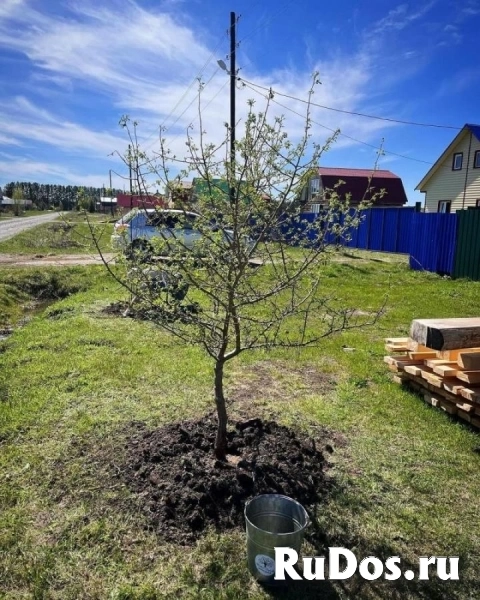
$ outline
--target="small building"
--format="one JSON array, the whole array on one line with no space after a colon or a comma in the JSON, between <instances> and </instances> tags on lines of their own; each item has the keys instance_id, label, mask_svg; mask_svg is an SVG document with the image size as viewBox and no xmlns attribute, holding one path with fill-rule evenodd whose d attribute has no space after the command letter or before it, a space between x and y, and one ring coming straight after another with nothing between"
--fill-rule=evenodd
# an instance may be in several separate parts
<instances>
[{"instance_id":1,"label":"small building","mask_svg":"<svg viewBox=\"0 0 480 600\"><path fill-rule=\"evenodd\" d=\"M157 195L141 194L117 194L116 200L117 200L116 204L118 208L124 209L141 208L165 208L169 205L165 197Z\"/></svg>"},{"instance_id":2,"label":"small building","mask_svg":"<svg viewBox=\"0 0 480 600\"><path fill-rule=\"evenodd\" d=\"M464 126L426 174L415 189L425 193L425 212L436 212L447 213L468 208L480 207L480 125L466 124Z\"/></svg>"},{"instance_id":3,"label":"small building","mask_svg":"<svg viewBox=\"0 0 480 600\"><path fill-rule=\"evenodd\" d=\"M101 196L99 200L96 203L96 208L95 206L97 212L106 213L110 213L113 215L115 214L117 207L117 197L109 197Z\"/></svg>"},{"instance_id":4,"label":"small building","mask_svg":"<svg viewBox=\"0 0 480 600\"><path fill-rule=\"evenodd\" d=\"M341 198L349 196L351 206L356 206L362 202L371 200L373 196L384 190L382 196L374 200L374 207L403 207L408 201L401 178L397 175L388 170L383 170L319 167L316 174L311 177L307 186L303 189L300 201L304 206L306 212L318 212L322 209L328 207L330 195L335 191Z\"/></svg>"},{"instance_id":5,"label":"small building","mask_svg":"<svg viewBox=\"0 0 480 600\"><path fill-rule=\"evenodd\" d=\"M26 199L21 199L15 200L10 198L6 196L2 196L0 199L0 206L4 209L11 209L15 206L19 206L23 209L31 207L33 203L32 200Z\"/></svg>"}]
</instances>

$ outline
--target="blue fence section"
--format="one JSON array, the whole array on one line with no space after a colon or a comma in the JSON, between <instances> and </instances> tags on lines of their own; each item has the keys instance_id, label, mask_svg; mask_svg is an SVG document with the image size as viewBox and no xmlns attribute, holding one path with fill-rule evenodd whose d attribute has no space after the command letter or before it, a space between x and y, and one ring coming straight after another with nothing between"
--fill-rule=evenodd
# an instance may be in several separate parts
<instances>
[{"instance_id":1,"label":"blue fence section","mask_svg":"<svg viewBox=\"0 0 480 600\"><path fill-rule=\"evenodd\" d=\"M330 232L325 235L325 243L338 243L348 247L368 250L410 254L410 267L415 270L425 270L449 275L453 275L457 234L457 214L425 213L416 213L413 207L404 208L373 208L362 211L359 226L349 230L343 239L339 239ZM291 234L292 240L294 235L306 230L305 225L298 221L284 226L283 233ZM311 223L323 218L321 214L305 213L301 215L301 220ZM313 244L319 232L307 230L306 235ZM340 217L340 225L345 220Z\"/></svg>"},{"instance_id":2,"label":"blue fence section","mask_svg":"<svg viewBox=\"0 0 480 600\"><path fill-rule=\"evenodd\" d=\"M457 239L457 214L426 213L415 213L412 223L410 253L410 268L417 270L425 270L442 274L453 275L455 251Z\"/></svg>"}]
</instances>

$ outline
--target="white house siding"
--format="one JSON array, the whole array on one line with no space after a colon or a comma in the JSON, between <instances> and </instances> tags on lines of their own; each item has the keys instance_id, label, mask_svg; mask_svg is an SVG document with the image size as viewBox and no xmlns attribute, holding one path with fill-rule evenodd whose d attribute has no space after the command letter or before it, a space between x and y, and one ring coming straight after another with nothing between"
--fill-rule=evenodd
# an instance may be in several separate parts
<instances>
[{"instance_id":1,"label":"white house siding","mask_svg":"<svg viewBox=\"0 0 480 600\"><path fill-rule=\"evenodd\" d=\"M474 135L467 131L444 158L441 164L420 191L426 191L426 199L425 208L426 212L438 212L439 201L451 201L451 213L476 204L476 200L480 198L480 168L473 169L475 151L480 149L480 143ZM463 151L463 164L461 170L452 171L453 154ZM465 180L468 155L471 135L471 143L467 181ZM464 187L466 190L464 203Z\"/></svg>"}]
</instances>

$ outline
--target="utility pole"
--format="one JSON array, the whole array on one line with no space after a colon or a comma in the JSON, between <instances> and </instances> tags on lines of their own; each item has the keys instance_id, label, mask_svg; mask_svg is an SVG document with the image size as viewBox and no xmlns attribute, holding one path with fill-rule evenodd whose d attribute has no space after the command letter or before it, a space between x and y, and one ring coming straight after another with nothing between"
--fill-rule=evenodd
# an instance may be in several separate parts
<instances>
[{"instance_id":1,"label":"utility pole","mask_svg":"<svg viewBox=\"0 0 480 600\"><path fill-rule=\"evenodd\" d=\"M109 180L110 190L110 194L113 194L112 189L112 171L110 168L109 173Z\"/></svg>"},{"instance_id":2,"label":"utility pole","mask_svg":"<svg viewBox=\"0 0 480 600\"><path fill-rule=\"evenodd\" d=\"M130 200L130 209L132 209L133 205L133 201L132 192L133 194L132 187L132 169L131 150L131 146L129 143L128 148L128 153L129 173L129 180Z\"/></svg>"},{"instance_id":3,"label":"utility pole","mask_svg":"<svg viewBox=\"0 0 480 600\"><path fill-rule=\"evenodd\" d=\"M236 17L235 12L231 12L230 15L230 156L231 178L231 183L229 192L230 196L230 201L232 206L235 198L235 189L233 184L233 180L235 175L235 118L236 109L235 105L236 75Z\"/></svg>"}]
</instances>

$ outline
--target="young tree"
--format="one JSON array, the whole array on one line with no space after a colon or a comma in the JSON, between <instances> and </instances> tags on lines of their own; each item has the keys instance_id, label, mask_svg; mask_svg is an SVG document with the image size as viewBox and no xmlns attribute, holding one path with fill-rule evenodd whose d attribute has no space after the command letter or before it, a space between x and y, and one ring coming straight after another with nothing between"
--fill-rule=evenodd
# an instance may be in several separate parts
<instances>
[{"instance_id":1,"label":"young tree","mask_svg":"<svg viewBox=\"0 0 480 600\"><path fill-rule=\"evenodd\" d=\"M164 188L174 192L182 179L194 177L194 205L184 203L177 216L177 223L165 222L165 214L160 211L156 215L159 237L151 242L151 260L147 263L145 252L130 252L123 277L106 265L132 294L137 311L186 343L199 345L213 360L214 400L219 419L214 451L218 459L225 460L227 453L227 434L228 414L224 386L225 365L244 351L280 347L300 348L317 344L326 336L361 324L352 320L353 310L336 308L321 292L322 268L328 255L328 246L358 224L359 212L349 210L349 199L340 197L334 189L329 191L329 206L321 218L309 224L300 218L301 205L295 202L315 171L322 153L328 149L335 136L321 147L311 139L310 103L307 107L303 132L299 141L290 141L283 117L269 118L272 96L266 100L266 110L256 113L253 100L249 103L242 136L236 144L234 156L229 147L230 129L220 145L206 143L200 110L200 139L195 141L190 129L187 136L188 155L180 162L185 168L174 178L170 174L179 163L169 150L165 139L161 138L159 152L152 158L147 156L137 143L136 125L125 118L122 122L129 132L131 153L125 158L135 174L136 185L147 193L147 179L153 172ZM261 264L254 269L252 263Z\"/></svg>"},{"instance_id":2,"label":"young tree","mask_svg":"<svg viewBox=\"0 0 480 600\"><path fill-rule=\"evenodd\" d=\"M12 196L14 213L15 216L20 216L22 212L23 198L23 193L21 188L17 186L17 187L14 188Z\"/></svg>"}]
</instances>

